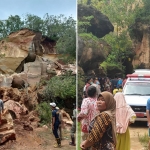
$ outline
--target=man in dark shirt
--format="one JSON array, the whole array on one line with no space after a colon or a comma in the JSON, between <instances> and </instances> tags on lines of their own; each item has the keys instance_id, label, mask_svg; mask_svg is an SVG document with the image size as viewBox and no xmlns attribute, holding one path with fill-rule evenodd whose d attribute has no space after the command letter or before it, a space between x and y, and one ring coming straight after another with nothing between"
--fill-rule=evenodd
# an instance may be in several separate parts
<instances>
[{"instance_id":1,"label":"man in dark shirt","mask_svg":"<svg viewBox=\"0 0 150 150\"><path fill-rule=\"evenodd\" d=\"M52 107L52 130L57 142L54 146L55 148L60 147L61 147L61 140L58 134L59 124L60 126L59 113L57 109L56 110L56 105L53 101L51 104L50 102L51 109Z\"/></svg>"},{"instance_id":2,"label":"man in dark shirt","mask_svg":"<svg viewBox=\"0 0 150 150\"><path fill-rule=\"evenodd\" d=\"M114 79L111 80L111 84L112 90L113 91L116 86L117 88L117 84L118 80L117 76L115 76Z\"/></svg>"}]
</instances>

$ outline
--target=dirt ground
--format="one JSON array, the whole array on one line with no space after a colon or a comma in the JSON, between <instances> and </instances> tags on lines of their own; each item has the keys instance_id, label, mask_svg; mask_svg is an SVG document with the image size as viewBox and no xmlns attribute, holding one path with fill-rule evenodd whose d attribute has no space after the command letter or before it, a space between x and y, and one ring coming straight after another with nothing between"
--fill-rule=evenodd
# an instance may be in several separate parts
<instances>
[{"instance_id":1,"label":"dirt ground","mask_svg":"<svg viewBox=\"0 0 150 150\"><path fill-rule=\"evenodd\" d=\"M44 127L37 128L33 131L31 131L23 130L22 126L18 124L16 125L15 126L16 136L16 140L14 141L9 141L4 144L0 146L0 150L48 150L61 149L59 148L54 148L53 145L55 142L55 140L50 128L42 128ZM131 150L146 150L143 145L139 142L139 137L137 136L147 134L147 128L146 123L142 123L140 122L134 124L129 127L130 132L131 144ZM76 148L75 146L71 146L69 145L70 137L70 133L69 129L63 129L62 134L63 132L63 137L61 150L75 150Z\"/></svg>"},{"instance_id":2,"label":"dirt ground","mask_svg":"<svg viewBox=\"0 0 150 150\"><path fill-rule=\"evenodd\" d=\"M144 147L145 146L141 144L139 140L139 136L140 136L144 135L148 133L148 129L146 123L147 122L137 122L135 123L131 125L130 125L129 129L130 133L131 146L131 150L148 150Z\"/></svg>"},{"instance_id":3,"label":"dirt ground","mask_svg":"<svg viewBox=\"0 0 150 150\"><path fill-rule=\"evenodd\" d=\"M18 125L15 125L16 136L16 140L14 141L9 141L4 144L0 146L0 150L48 150L61 149L59 148L54 148L53 146L55 142L55 140L50 128L42 128L44 127L37 128L33 131L31 131L23 130L22 126L17 124ZM64 129L62 132L63 135L61 136L63 137L61 150L70 150L68 149L75 150L76 148L76 146L71 146L69 145L70 137L70 131L68 129Z\"/></svg>"}]
</instances>

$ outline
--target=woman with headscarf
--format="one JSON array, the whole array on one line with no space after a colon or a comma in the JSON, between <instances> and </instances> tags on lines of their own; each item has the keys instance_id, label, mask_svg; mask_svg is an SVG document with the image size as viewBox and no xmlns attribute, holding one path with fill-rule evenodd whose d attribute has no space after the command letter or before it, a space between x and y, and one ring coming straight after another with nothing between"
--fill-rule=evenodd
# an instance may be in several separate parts
<instances>
[{"instance_id":1,"label":"woman with headscarf","mask_svg":"<svg viewBox=\"0 0 150 150\"><path fill-rule=\"evenodd\" d=\"M129 124L134 123L136 116L135 112L132 109L126 102L123 93L119 92L115 94L114 98L116 101L116 126L117 140L117 144L116 149L119 150L130 150L130 140L129 127L128 129Z\"/></svg>"},{"instance_id":2,"label":"woman with headscarf","mask_svg":"<svg viewBox=\"0 0 150 150\"><path fill-rule=\"evenodd\" d=\"M110 92L104 91L106 92L102 92L98 97L97 102L97 109L100 111L98 115L91 121L89 129L89 133L87 139L80 144L80 148L83 150L85 150L89 148L90 147L95 150L115 150L116 144L116 123L115 119L116 109L116 102L113 97L113 96Z\"/></svg>"}]
</instances>

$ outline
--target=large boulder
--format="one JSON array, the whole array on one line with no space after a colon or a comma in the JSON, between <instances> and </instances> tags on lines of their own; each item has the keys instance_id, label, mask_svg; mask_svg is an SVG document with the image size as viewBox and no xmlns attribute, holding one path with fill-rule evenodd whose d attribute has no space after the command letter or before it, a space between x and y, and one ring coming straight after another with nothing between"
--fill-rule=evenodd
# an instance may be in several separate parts
<instances>
[{"instance_id":1,"label":"large boulder","mask_svg":"<svg viewBox=\"0 0 150 150\"><path fill-rule=\"evenodd\" d=\"M0 126L0 144L2 144L7 141L10 140L16 140L16 134L14 128L13 120L12 117L9 112L8 109L5 109L5 110L2 116L2 124Z\"/></svg>"},{"instance_id":2,"label":"large boulder","mask_svg":"<svg viewBox=\"0 0 150 150\"><path fill-rule=\"evenodd\" d=\"M79 4L78 7L78 19L82 21L82 17L84 16L88 17L86 16L93 16L93 17L90 22L91 26L87 27L87 32L91 33L99 38L101 38L110 32L113 32L114 31L114 27L113 26L109 20L109 18L103 14L98 10L97 10L94 8L92 6Z\"/></svg>"},{"instance_id":3,"label":"large boulder","mask_svg":"<svg viewBox=\"0 0 150 150\"><path fill-rule=\"evenodd\" d=\"M4 105L6 109L8 109L11 113L12 111L13 116L14 114L14 120L15 118L19 119L21 117L19 116L27 113L27 108L26 108L23 106L19 104L21 103L17 102L13 101L15 100L9 100L7 101L6 101Z\"/></svg>"},{"instance_id":4,"label":"large boulder","mask_svg":"<svg viewBox=\"0 0 150 150\"><path fill-rule=\"evenodd\" d=\"M46 37L42 36L41 32L37 32L29 29L24 28L26 29L22 29L16 32L11 33L8 37L0 41L0 50L1 48L0 55L1 56L0 63L0 73L7 74L11 74L15 72L19 72L23 71L23 67L24 63L31 62L35 61L36 55L42 56L44 53L44 55L55 54L56 52L55 48L53 47L56 45L56 41L54 41Z\"/></svg>"},{"instance_id":5,"label":"large boulder","mask_svg":"<svg viewBox=\"0 0 150 150\"><path fill-rule=\"evenodd\" d=\"M100 63L104 61L110 52L111 51L111 47L105 42L101 40L95 41L91 39L92 40L86 40L79 37L78 39L79 43L78 50L78 64L83 70L86 76L87 75L101 75L103 72L99 66L100 66Z\"/></svg>"}]
</instances>

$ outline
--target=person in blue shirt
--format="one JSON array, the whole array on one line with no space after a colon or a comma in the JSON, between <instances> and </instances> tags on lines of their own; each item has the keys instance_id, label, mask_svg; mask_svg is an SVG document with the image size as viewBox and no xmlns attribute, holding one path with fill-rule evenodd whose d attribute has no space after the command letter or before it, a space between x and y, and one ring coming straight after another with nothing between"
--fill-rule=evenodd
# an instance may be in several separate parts
<instances>
[{"instance_id":1,"label":"person in blue shirt","mask_svg":"<svg viewBox=\"0 0 150 150\"><path fill-rule=\"evenodd\" d=\"M2 124L1 119L2 121L2 116L1 118L3 111L4 113L4 104L2 99L2 95L0 95L0 126Z\"/></svg>"},{"instance_id":2,"label":"person in blue shirt","mask_svg":"<svg viewBox=\"0 0 150 150\"><path fill-rule=\"evenodd\" d=\"M123 79L119 78L117 84L117 88L119 88L119 86L122 86L122 80Z\"/></svg>"},{"instance_id":3,"label":"person in blue shirt","mask_svg":"<svg viewBox=\"0 0 150 150\"><path fill-rule=\"evenodd\" d=\"M150 97L147 101L146 110L147 118L148 122L148 126L149 130L148 129L149 133L148 134L150 138ZM149 142L148 146L149 150L150 150L150 140L149 138Z\"/></svg>"},{"instance_id":4,"label":"person in blue shirt","mask_svg":"<svg viewBox=\"0 0 150 150\"><path fill-rule=\"evenodd\" d=\"M52 130L57 142L54 146L55 148L60 147L61 147L61 140L58 133L58 130L61 123L59 119L59 113L57 109L56 110L56 105L53 101L51 104L50 102L50 105L52 109Z\"/></svg>"}]
</instances>

